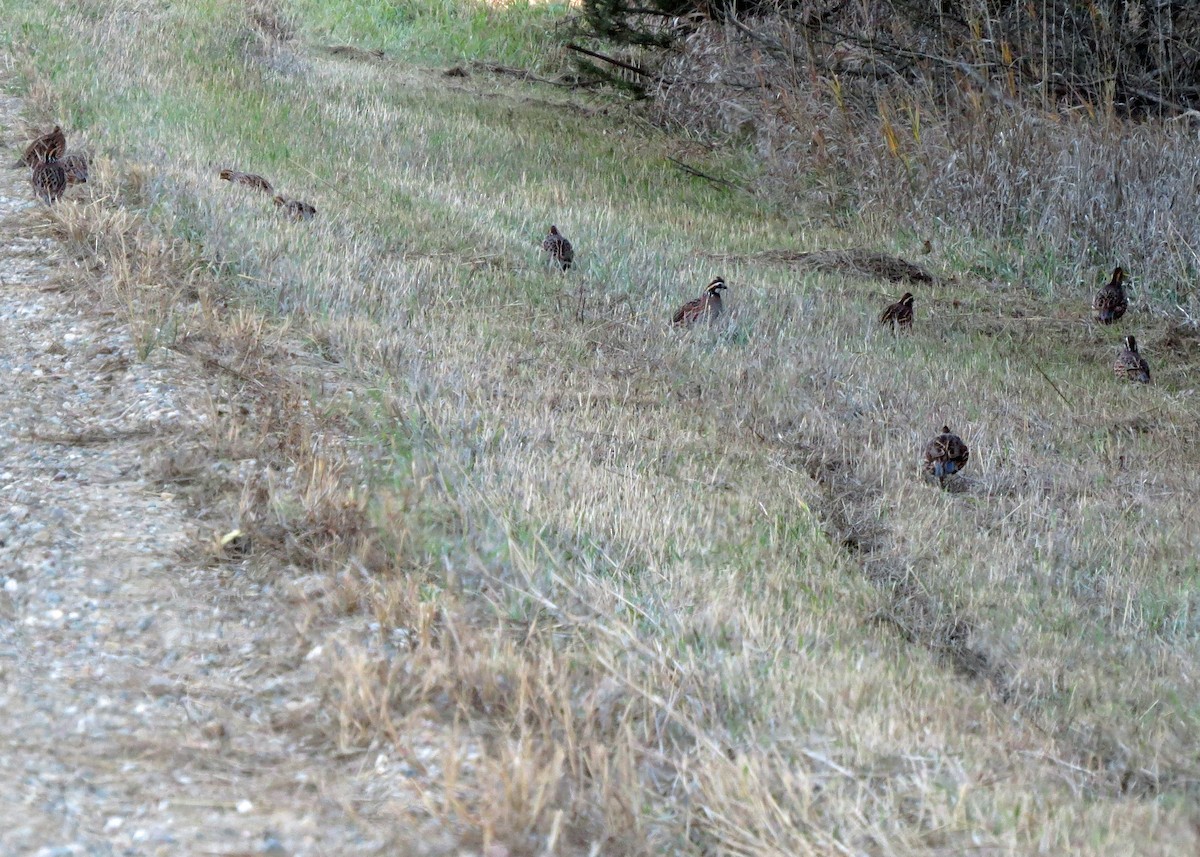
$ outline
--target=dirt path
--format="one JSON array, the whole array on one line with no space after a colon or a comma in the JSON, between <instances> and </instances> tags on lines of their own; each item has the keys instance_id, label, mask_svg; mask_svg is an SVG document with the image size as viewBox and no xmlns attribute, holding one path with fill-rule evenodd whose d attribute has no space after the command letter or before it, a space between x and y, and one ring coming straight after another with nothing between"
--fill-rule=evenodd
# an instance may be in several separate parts
<instances>
[{"instance_id":1,"label":"dirt path","mask_svg":"<svg viewBox=\"0 0 1200 857\"><path fill-rule=\"evenodd\" d=\"M323 749L294 727L319 713L305 643L295 630L283 591L202 562L197 531L183 502L155 485L147 465L157 451L201 428L206 391L221 380L199 376L185 357L159 349L147 362L139 359L128 330L82 297L54 286L66 260L55 241L34 239L41 218L24 170L1 169L0 213L5 235L0 250L0 546L0 806L0 855L148 854L377 854L386 844L352 811L353 763L331 764ZM0 128L11 145L19 136L16 99L0 99Z\"/></svg>"}]
</instances>

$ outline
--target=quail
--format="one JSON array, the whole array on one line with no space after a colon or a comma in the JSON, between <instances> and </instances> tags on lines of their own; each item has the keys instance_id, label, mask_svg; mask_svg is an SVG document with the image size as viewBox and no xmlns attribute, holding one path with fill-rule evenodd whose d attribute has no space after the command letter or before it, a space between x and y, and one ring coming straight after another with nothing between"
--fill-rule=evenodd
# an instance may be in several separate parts
<instances>
[{"instance_id":1,"label":"quail","mask_svg":"<svg viewBox=\"0 0 1200 857\"><path fill-rule=\"evenodd\" d=\"M273 188L269 181L259 175L225 168L220 171L220 178L235 184L243 185L255 189L263 191L269 194L273 192Z\"/></svg>"},{"instance_id":2,"label":"quail","mask_svg":"<svg viewBox=\"0 0 1200 857\"><path fill-rule=\"evenodd\" d=\"M59 160L65 172L67 185L87 183L89 174L89 156L83 151L71 151L64 154Z\"/></svg>"},{"instance_id":3,"label":"quail","mask_svg":"<svg viewBox=\"0 0 1200 857\"><path fill-rule=\"evenodd\" d=\"M960 472L969 460L969 451L967 446L959 436L951 432L950 427L943 425L940 434L927 443L924 452L924 468L926 473L935 477L944 482L945 477Z\"/></svg>"},{"instance_id":4,"label":"quail","mask_svg":"<svg viewBox=\"0 0 1200 857\"><path fill-rule=\"evenodd\" d=\"M15 166L35 166L40 163L60 158L66 150L66 140L60 126L56 125L52 131L42 134L27 146L22 157Z\"/></svg>"},{"instance_id":5,"label":"quail","mask_svg":"<svg viewBox=\"0 0 1200 857\"><path fill-rule=\"evenodd\" d=\"M709 283L703 295L687 302L681 306L672 319L672 324L678 326L690 326L698 321L706 319L710 322L715 321L723 311L723 305L720 291L728 289L723 277L718 276Z\"/></svg>"},{"instance_id":6,"label":"quail","mask_svg":"<svg viewBox=\"0 0 1200 857\"><path fill-rule=\"evenodd\" d=\"M558 230L556 226L551 225L548 233L542 243L542 248L548 255L551 261L555 262L563 271L569 270L573 263L574 254L572 244Z\"/></svg>"},{"instance_id":7,"label":"quail","mask_svg":"<svg viewBox=\"0 0 1200 857\"><path fill-rule=\"evenodd\" d=\"M1118 377L1147 384L1151 382L1149 366L1147 362L1138 351L1135 337L1131 335L1125 337L1123 349L1120 353L1114 365L1114 372Z\"/></svg>"},{"instance_id":8,"label":"quail","mask_svg":"<svg viewBox=\"0 0 1200 857\"><path fill-rule=\"evenodd\" d=\"M1125 271L1119 266L1114 269L1110 282L1096 293L1093 302L1093 306L1098 321L1103 324L1111 324L1125 314L1128 304L1123 285Z\"/></svg>"},{"instance_id":9,"label":"quail","mask_svg":"<svg viewBox=\"0 0 1200 857\"><path fill-rule=\"evenodd\" d=\"M914 311L913 307L914 297L911 293L906 292L898 301L888 306L881 315L879 319L881 324L891 324L895 327L911 329L914 317Z\"/></svg>"},{"instance_id":10,"label":"quail","mask_svg":"<svg viewBox=\"0 0 1200 857\"><path fill-rule=\"evenodd\" d=\"M31 183L36 194L44 201L49 204L61 199L67 185L67 175L60 161L52 160L38 163L32 168Z\"/></svg>"},{"instance_id":11,"label":"quail","mask_svg":"<svg viewBox=\"0 0 1200 857\"><path fill-rule=\"evenodd\" d=\"M288 199L280 195L275 195L273 202L288 219L293 221L310 220L314 218L317 212L313 205L296 199Z\"/></svg>"}]
</instances>

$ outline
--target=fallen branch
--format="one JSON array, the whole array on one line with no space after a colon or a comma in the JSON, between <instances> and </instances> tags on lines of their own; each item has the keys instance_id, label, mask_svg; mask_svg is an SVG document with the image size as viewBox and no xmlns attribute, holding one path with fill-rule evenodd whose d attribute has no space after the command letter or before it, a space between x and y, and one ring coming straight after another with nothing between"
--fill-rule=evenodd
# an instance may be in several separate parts
<instances>
[{"instance_id":1,"label":"fallen branch","mask_svg":"<svg viewBox=\"0 0 1200 857\"><path fill-rule=\"evenodd\" d=\"M668 156L668 161L682 171L692 176L712 182L716 184L725 186L735 190L743 190L743 187L730 181L701 171L673 157Z\"/></svg>"},{"instance_id":2,"label":"fallen branch","mask_svg":"<svg viewBox=\"0 0 1200 857\"><path fill-rule=\"evenodd\" d=\"M624 69L630 71L643 77L650 77L649 73L638 67L612 57L579 46L569 42L566 47L571 50Z\"/></svg>"},{"instance_id":3,"label":"fallen branch","mask_svg":"<svg viewBox=\"0 0 1200 857\"><path fill-rule=\"evenodd\" d=\"M485 71L498 75L513 77L523 81L539 83L571 89L579 89L588 88L590 84L583 81L562 78L552 79L537 76L526 69L479 61L474 61L470 64L473 69ZM445 75L453 77L466 76L458 74L449 74L456 69L450 69ZM461 73L465 70L456 67Z\"/></svg>"}]
</instances>

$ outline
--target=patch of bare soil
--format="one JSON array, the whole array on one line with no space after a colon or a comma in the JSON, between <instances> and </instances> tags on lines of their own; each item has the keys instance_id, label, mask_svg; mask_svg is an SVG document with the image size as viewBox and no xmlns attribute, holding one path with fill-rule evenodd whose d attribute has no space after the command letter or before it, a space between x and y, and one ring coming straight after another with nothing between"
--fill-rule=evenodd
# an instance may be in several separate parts
<instances>
[{"instance_id":1,"label":"patch of bare soil","mask_svg":"<svg viewBox=\"0 0 1200 857\"><path fill-rule=\"evenodd\" d=\"M129 327L86 293L61 287L72 261L48 236L49 219L30 189L26 170L0 171L0 377L0 624L0 853L40 855L109 854L391 854L389 836L360 816L360 759L338 757L313 725L324 716L317 675L321 661L303 635L303 580L255 573L235 556L213 561L214 531L182 484L163 479L163 462L182 450L197 454L195 440L211 434L214 404L237 379L182 351L156 347L147 358ZM18 101L0 98L0 124L12 146L28 132L17 122ZM194 470L200 474L224 469L236 483L238 462L200 459Z\"/></svg>"},{"instance_id":2,"label":"patch of bare soil","mask_svg":"<svg viewBox=\"0 0 1200 857\"><path fill-rule=\"evenodd\" d=\"M816 251L770 250L748 255L706 254L708 258L722 261L755 262L790 265L800 270L806 270L838 273L895 282L932 283L936 281L935 276L923 268L899 257L860 248L853 248L844 250L820 250Z\"/></svg>"},{"instance_id":3,"label":"patch of bare soil","mask_svg":"<svg viewBox=\"0 0 1200 857\"><path fill-rule=\"evenodd\" d=\"M325 47L325 51L334 57L363 62L385 59L385 52L381 49L366 49L351 45L340 44Z\"/></svg>"}]
</instances>

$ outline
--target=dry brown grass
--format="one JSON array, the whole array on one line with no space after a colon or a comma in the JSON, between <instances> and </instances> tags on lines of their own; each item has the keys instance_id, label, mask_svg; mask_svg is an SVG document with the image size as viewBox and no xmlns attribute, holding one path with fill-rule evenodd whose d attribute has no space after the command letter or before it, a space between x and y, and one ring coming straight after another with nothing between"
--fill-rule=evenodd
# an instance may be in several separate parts
<instances>
[{"instance_id":1,"label":"dry brown grass","mask_svg":"<svg viewBox=\"0 0 1200 857\"><path fill-rule=\"evenodd\" d=\"M1139 274L1138 292L1160 312L1181 308L1190 319L1196 317L1197 230L1194 115L1132 121L1116 117L1112 102L1074 102L1070 108L1021 101L1027 92L983 59L952 74L937 61L890 73L884 44L878 54L859 42L887 13L863 3L866 24L849 9L812 28L786 14L733 25L706 24L692 31L685 50L666 63L655 90L659 117L708 143L732 139L753 144L763 168L755 183L758 190L793 200L798 210L833 219L887 243L903 237L911 248L929 237L957 267L972 268L985 276L1018 281L1058 299L1074 295L1077 284L1118 261ZM1000 49L982 32L954 44L968 53L974 37L980 57ZM893 35L903 41L907 25L900 12Z\"/></svg>"},{"instance_id":2,"label":"dry brown grass","mask_svg":"<svg viewBox=\"0 0 1200 857\"><path fill-rule=\"evenodd\" d=\"M145 348L176 348L215 379L209 434L161 465L216 538L238 526L250 534L250 556L219 559L304 582L295 617L304 648L326 664L326 716L314 726L332 752L366 754L361 788L371 816L414 851L530 854L1127 853L1146 842L1158 853L1194 852L1195 617L1191 587L1200 528L1187 499L1196 493L1195 338L1136 299L1130 314L1158 382L1150 389L1117 384L1110 369L1120 334L1088 323L1090 281L1050 293L967 271L967 239L948 231L927 263L940 282L919 287L915 333L892 337L874 322L893 287L851 272L791 272L757 256L767 250L856 246L874 238L878 223L846 232L771 209L663 166L677 144L604 119L485 81L448 93L440 76L275 44L249 59L240 92L262 109L249 119L178 116L172 134L151 138L158 106L120 105L91 94L78 76L56 77L44 104L110 109L127 153L84 197L47 215L96 278L88 287L140 324ZM337 214L306 224L286 224L216 180L211 165L229 150L251 151L272 179ZM107 46L95 69L116 84L144 70L146 36L181 40L174 22L143 8L132 30L93 23ZM716 273L731 282L728 322L682 335L668 329L669 309ZM947 421L973 449L966 473L944 492L918 477L919 449ZM579 269L566 278L541 266L536 243L552 220L577 244ZM241 36L244 19L223 9L194 48L202 58ZM154 80L165 103L209 79L184 63ZM22 68L32 81L48 73L30 56ZM290 128L286 158L271 147Z\"/></svg>"}]
</instances>

